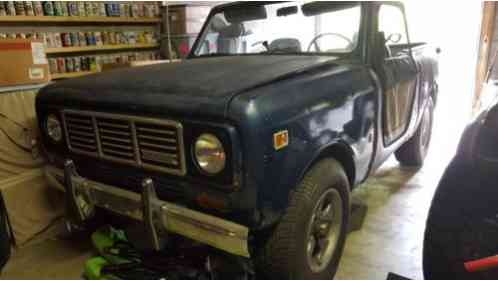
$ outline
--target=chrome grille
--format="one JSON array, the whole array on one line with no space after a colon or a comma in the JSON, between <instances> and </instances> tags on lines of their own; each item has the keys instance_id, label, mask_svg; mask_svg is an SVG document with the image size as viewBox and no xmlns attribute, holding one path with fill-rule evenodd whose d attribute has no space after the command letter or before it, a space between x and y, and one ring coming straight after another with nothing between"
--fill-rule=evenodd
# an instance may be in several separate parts
<instances>
[{"instance_id":1,"label":"chrome grille","mask_svg":"<svg viewBox=\"0 0 498 281\"><path fill-rule=\"evenodd\" d=\"M178 175L186 175L185 157L183 146L183 135L181 123L175 121L149 118L84 111L64 110L62 114L67 143L70 150L76 153L88 155L107 160L143 168L147 170L153 170Z\"/></svg>"},{"instance_id":2,"label":"chrome grille","mask_svg":"<svg viewBox=\"0 0 498 281\"><path fill-rule=\"evenodd\" d=\"M76 152L81 152L93 154L97 154L98 150L96 138L92 120L92 116L76 115L70 115L65 117L66 136L68 137L68 143L70 144L70 148Z\"/></svg>"},{"instance_id":3,"label":"chrome grille","mask_svg":"<svg viewBox=\"0 0 498 281\"><path fill-rule=\"evenodd\" d=\"M135 159L136 159L131 127L131 123L126 120L96 117L96 121L102 154L104 158L112 159L114 158L135 163Z\"/></svg>"},{"instance_id":4,"label":"chrome grille","mask_svg":"<svg viewBox=\"0 0 498 281\"><path fill-rule=\"evenodd\" d=\"M177 131L169 127L163 125L142 123L142 122L135 123L139 150L140 159L144 165L156 165L177 166L179 163L179 156L176 152L178 145L177 140L178 138Z\"/></svg>"}]
</instances>

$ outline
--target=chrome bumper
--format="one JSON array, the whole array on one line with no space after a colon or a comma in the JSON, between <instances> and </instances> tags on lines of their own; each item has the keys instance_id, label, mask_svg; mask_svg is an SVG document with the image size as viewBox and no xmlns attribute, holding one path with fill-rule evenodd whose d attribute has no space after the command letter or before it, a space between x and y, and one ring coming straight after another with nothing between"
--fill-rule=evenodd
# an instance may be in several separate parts
<instances>
[{"instance_id":1,"label":"chrome bumper","mask_svg":"<svg viewBox=\"0 0 498 281\"><path fill-rule=\"evenodd\" d=\"M142 195L113 186L107 185L78 176L73 161L67 160L64 171L48 165L45 172L50 184L66 191L66 209L77 222L82 222L93 216L95 206L100 207L136 220L143 221L147 235L155 249L161 249L161 237L165 237L167 230L236 255L249 257L248 244L248 228L238 224L209 215L194 211L172 203L160 200L156 197L154 184L151 179L144 179L142 186Z\"/></svg>"}]
</instances>

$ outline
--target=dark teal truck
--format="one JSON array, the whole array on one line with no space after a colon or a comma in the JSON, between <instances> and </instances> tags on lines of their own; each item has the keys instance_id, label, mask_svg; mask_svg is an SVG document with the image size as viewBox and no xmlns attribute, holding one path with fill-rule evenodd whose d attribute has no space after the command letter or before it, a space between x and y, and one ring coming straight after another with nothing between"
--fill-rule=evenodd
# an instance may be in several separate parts
<instances>
[{"instance_id":1,"label":"dark teal truck","mask_svg":"<svg viewBox=\"0 0 498 281\"><path fill-rule=\"evenodd\" d=\"M350 212L350 193L352 188L363 182L393 153L404 165L422 165L430 142L434 106L437 100L437 49L410 41L403 5L397 2L236 2L215 7L211 12L187 59L180 63L167 63L108 72L54 83L42 89L37 97L36 108L44 146L50 163L45 172L50 180L66 192L67 216L73 224L81 224L99 215L102 209L144 223L143 237L156 249L162 248L170 234L184 236L250 260L260 278L301 278L326 279L334 277L345 242Z\"/></svg>"}]
</instances>

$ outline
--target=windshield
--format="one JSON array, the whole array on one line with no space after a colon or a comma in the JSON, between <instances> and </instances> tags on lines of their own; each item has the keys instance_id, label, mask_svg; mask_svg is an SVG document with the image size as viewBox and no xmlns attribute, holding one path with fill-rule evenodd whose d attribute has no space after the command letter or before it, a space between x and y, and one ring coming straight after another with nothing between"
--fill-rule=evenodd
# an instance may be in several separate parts
<instances>
[{"instance_id":1,"label":"windshield","mask_svg":"<svg viewBox=\"0 0 498 281\"><path fill-rule=\"evenodd\" d=\"M238 55L259 53L264 54L290 54L325 53L340 54L352 52L357 47L361 18L361 10L359 2L315 2L300 4L291 2L265 3L249 3L243 5L227 6L212 15L208 20L207 26L200 38L196 49L192 52L195 56L218 55Z\"/></svg>"}]
</instances>

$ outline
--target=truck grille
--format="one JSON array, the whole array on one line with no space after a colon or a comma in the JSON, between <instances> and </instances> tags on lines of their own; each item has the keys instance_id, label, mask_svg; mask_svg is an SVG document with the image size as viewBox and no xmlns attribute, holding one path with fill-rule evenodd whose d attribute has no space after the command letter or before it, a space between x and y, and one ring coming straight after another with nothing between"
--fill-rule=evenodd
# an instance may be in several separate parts
<instances>
[{"instance_id":1,"label":"truck grille","mask_svg":"<svg viewBox=\"0 0 498 281\"><path fill-rule=\"evenodd\" d=\"M186 175L186 170L183 141L182 125L178 122L167 120L112 114L83 111L65 110L62 113L67 142L69 150L75 153L83 154L111 161L143 168L147 170L159 171L176 175Z\"/></svg>"}]
</instances>

